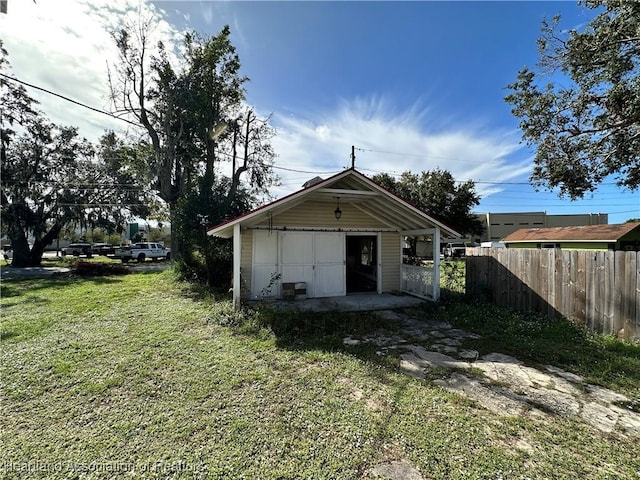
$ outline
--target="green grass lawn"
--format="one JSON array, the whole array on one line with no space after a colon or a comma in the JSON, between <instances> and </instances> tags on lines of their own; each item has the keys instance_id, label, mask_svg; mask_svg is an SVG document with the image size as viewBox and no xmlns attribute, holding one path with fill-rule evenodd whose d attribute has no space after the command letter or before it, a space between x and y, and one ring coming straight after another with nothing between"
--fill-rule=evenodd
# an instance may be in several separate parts
<instances>
[{"instance_id":1,"label":"green grass lawn","mask_svg":"<svg viewBox=\"0 0 640 480\"><path fill-rule=\"evenodd\" d=\"M406 459L430 479L638 478L640 470L639 439L604 435L573 419L500 417L464 398L398 372L397 358L376 356L374 347L343 347L341 340L347 333L398 327L368 314L306 314L251 312L235 315L228 301L205 296L174 280L171 271L92 278L3 279L2 284L2 348L1 352L2 410L0 421L3 478L103 478L360 479L370 467L384 460ZM449 310L437 308L415 313L447 317ZM637 355L638 351L610 349L610 356ZM618 390L629 391L628 381L617 381Z\"/></svg>"}]
</instances>

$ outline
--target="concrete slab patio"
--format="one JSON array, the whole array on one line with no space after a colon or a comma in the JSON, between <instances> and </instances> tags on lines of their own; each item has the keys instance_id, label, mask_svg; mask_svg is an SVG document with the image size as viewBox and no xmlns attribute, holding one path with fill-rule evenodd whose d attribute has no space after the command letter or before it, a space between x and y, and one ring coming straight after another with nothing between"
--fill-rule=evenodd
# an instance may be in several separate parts
<instances>
[{"instance_id":1,"label":"concrete slab patio","mask_svg":"<svg viewBox=\"0 0 640 480\"><path fill-rule=\"evenodd\" d=\"M412 307L422 304L424 300L408 295L376 294L356 294L338 297L316 298L292 301L277 300L268 304L272 308L280 310L292 310L318 312L337 311L364 311L387 310Z\"/></svg>"}]
</instances>

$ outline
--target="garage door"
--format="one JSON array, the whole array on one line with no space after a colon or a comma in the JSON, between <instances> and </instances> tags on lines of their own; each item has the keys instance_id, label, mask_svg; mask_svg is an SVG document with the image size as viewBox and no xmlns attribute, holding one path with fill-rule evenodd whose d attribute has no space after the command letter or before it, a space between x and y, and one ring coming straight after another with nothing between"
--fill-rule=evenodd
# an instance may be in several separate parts
<instances>
[{"instance_id":1,"label":"garage door","mask_svg":"<svg viewBox=\"0 0 640 480\"><path fill-rule=\"evenodd\" d=\"M282 274L282 282L307 282L307 294L309 298L318 297L341 296L346 294L345 269L345 238L343 233L325 232L280 232L280 270Z\"/></svg>"},{"instance_id":2,"label":"garage door","mask_svg":"<svg viewBox=\"0 0 640 480\"><path fill-rule=\"evenodd\" d=\"M314 293L316 297L342 296L346 294L345 265L345 238L344 234L338 233L327 233L323 232L314 234L315 248L315 274Z\"/></svg>"},{"instance_id":3,"label":"garage door","mask_svg":"<svg viewBox=\"0 0 640 480\"><path fill-rule=\"evenodd\" d=\"M251 293L252 298L260 298L263 294L280 296L280 282L289 282L294 283L303 282L307 283L307 298L339 296L346 295L345 252L346 241L344 233L324 232L268 232L255 230L253 234L253 261ZM271 280L278 272L281 276L280 281L265 292Z\"/></svg>"},{"instance_id":4,"label":"garage door","mask_svg":"<svg viewBox=\"0 0 640 480\"><path fill-rule=\"evenodd\" d=\"M282 277L282 283L289 282L295 283L300 282L306 282L307 286L307 297L314 297L314 234L310 232L280 232L280 266Z\"/></svg>"},{"instance_id":5,"label":"garage door","mask_svg":"<svg viewBox=\"0 0 640 480\"><path fill-rule=\"evenodd\" d=\"M280 297L280 283L276 281L271 281L277 277L279 271L278 260L278 236L277 232L261 231L257 230L253 232L253 264L251 292L251 298L259 298L265 296Z\"/></svg>"}]
</instances>

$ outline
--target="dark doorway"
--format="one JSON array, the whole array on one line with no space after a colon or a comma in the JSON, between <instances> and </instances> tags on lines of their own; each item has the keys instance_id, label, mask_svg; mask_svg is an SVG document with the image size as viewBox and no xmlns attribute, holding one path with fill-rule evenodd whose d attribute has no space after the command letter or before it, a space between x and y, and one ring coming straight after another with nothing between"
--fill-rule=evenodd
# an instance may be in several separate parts
<instances>
[{"instance_id":1,"label":"dark doorway","mask_svg":"<svg viewBox=\"0 0 640 480\"><path fill-rule=\"evenodd\" d=\"M346 278L347 276L346 289L347 293L377 292L377 259L378 253L377 236L366 236L346 236Z\"/></svg>"}]
</instances>

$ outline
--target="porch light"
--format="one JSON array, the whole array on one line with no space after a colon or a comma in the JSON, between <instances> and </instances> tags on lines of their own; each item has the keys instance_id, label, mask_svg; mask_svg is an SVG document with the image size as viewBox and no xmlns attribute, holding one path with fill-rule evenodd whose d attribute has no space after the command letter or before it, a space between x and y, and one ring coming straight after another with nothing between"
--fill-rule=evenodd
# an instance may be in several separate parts
<instances>
[{"instance_id":1,"label":"porch light","mask_svg":"<svg viewBox=\"0 0 640 480\"><path fill-rule=\"evenodd\" d=\"M335 197L337 198L337 207L334 212L334 213L336 220L339 220L341 218L342 212L340 209L339 204L339 197Z\"/></svg>"}]
</instances>

